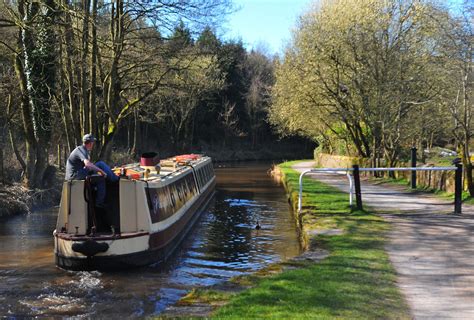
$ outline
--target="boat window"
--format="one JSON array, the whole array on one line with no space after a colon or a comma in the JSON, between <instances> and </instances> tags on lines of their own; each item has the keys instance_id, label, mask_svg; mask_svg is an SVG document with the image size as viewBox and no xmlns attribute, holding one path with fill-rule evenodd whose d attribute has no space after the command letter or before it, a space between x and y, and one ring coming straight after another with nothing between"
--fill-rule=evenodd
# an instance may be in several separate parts
<instances>
[{"instance_id":1,"label":"boat window","mask_svg":"<svg viewBox=\"0 0 474 320\"><path fill-rule=\"evenodd\" d=\"M152 200L149 204L151 219L152 217L152 223L162 221L171 216L175 213L189 201L197 192L195 181L192 173L188 173L186 176L166 186L159 188L149 188L149 193Z\"/></svg>"},{"instance_id":2,"label":"boat window","mask_svg":"<svg viewBox=\"0 0 474 320\"><path fill-rule=\"evenodd\" d=\"M181 184L180 183L177 187L177 193L179 201L183 201L184 200L183 197L183 185Z\"/></svg>"},{"instance_id":3,"label":"boat window","mask_svg":"<svg viewBox=\"0 0 474 320\"><path fill-rule=\"evenodd\" d=\"M173 192L174 190L172 189L170 194L172 206L174 207L176 206L175 193Z\"/></svg>"},{"instance_id":4,"label":"boat window","mask_svg":"<svg viewBox=\"0 0 474 320\"><path fill-rule=\"evenodd\" d=\"M202 167L202 184L204 184L204 185L209 182L212 178L214 174L213 173L212 163L209 163Z\"/></svg>"}]
</instances>

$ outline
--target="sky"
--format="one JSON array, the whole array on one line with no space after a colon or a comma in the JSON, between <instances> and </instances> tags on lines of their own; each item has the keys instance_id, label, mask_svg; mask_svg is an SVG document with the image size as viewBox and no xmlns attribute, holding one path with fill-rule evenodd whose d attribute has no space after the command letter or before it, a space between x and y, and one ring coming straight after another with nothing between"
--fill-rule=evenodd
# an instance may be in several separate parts
<instances>
[{"instance_id":1,"label":"sky","mask_svg":"<svg viewBox=\"0 0 474 320\"><path fill-rule=\"evenodd\" d=\"M242 39L244 46L248 49L255 48L264 45L268 50L268 54L282 53L286 43L291 39L291 31L296 25L298 18L312 2L312 0L232 0L238 10L229 16L226 28L225 38L230 39Z\"/></svg>"},{"instance_id":2,"label":"sky","mask_svg":"<svg viewBox=\"0 0 474 320\"><path fill-rule=\"evenodd\" d=\"M248 49L256 48L264 44L264 48L267 48L269 54L283 53L285 45L291 38L291 31L296 25L299 16L308 9L315 0L233 0L234 5L238 10L229 16L227 25L224 28L224 39L241 39L245 47ZM453 8L458 7L462 0L442 0L447 2Z\"/></svg>"}]
</instances>

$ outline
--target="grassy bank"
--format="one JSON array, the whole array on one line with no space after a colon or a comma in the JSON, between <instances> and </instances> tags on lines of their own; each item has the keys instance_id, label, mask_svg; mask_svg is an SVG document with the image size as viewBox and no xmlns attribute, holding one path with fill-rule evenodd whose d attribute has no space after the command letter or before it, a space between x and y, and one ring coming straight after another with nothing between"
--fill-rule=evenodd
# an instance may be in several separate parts
<instances>
[{"instance_id":1,"label":"grassy bank","mask_svg":"<svg viewBox=\"0 0 474 320\"><path fill-rule=\"evenodd\" d=\"M350 213L347 202L347 195L331 187L305 178L304 213L301 219L306 234L319 234L310 238L310 249L322 248L329 251L330 255L320 263L306 263L300 268L286 271L270 277L253 278L255 286L241 293L231 296L229 303L215 312L214 318L225 319L259 318L324 319L334 318L343 319L411 319L407 306L396 285L396 275L384 250L385 239L384 235L390 226L383 219L370 213L361 211ZM280 165L288 191L294 202L298 186L298 173L290 168L294 161ZM337 229L338 233L324 232Z\"/></svg>"}]
</instances>

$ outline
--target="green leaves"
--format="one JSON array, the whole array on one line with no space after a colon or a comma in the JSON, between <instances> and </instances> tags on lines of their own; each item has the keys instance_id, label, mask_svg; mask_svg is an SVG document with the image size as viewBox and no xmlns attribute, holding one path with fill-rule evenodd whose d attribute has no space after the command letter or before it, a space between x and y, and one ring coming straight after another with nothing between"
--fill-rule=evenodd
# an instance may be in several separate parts
<instances>
[{"instance_id":1,"label":"green leaves","mask_svg":"<svg viewBox=\"0 0 474 320\"><path fill-rule=\"evenodd\" d=\"M443 113L439 107L442 103L439 93L446 84L441 78L442 71L436 46L440 40L433 18L426 13L436 11L428 1L337 0L333 1L322 1L319 8L315 8L304 14L281 64L277 67L275 84L270 120L284 133L298 133L311 137L321 136L326 137L329 131L335 138L348 143L347 149L361 157L384 156L391 161L396 160L401 149L444 132L446 126L442 120ZM440 116L434 118L435 125L430 117L426 118L428 114ZM425 114L425 118L419 119L419 113ZM336 130L342 125L346 130Z\"/></svg>"}]
</instances>

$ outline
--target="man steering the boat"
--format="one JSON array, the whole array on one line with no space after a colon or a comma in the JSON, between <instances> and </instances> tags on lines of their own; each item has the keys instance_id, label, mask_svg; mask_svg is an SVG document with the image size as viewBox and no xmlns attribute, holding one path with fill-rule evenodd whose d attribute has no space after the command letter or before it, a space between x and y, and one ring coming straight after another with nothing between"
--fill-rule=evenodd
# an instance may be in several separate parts
<instances>
[{"instance_id":1,"label":"man steering the boat","mask_svg":"<svg viewBox=\"0 0 474 320\"><path fill-rule=\"evenodd\" d=\"M105 162L99 161L94 164L90 159L90 151L92 150L97 139L90 133L83 136L83 144L75 148L68 157L66 165L66 169L65 180L84 180L91 172L101 174L108 180L113 182L118 181L119 177L116 176ZM96 207L103 208L105 207L105 201L106 191L105 180L101 179L96 185L97 189L96 202Z\"/></svg>"}]
</instances>

